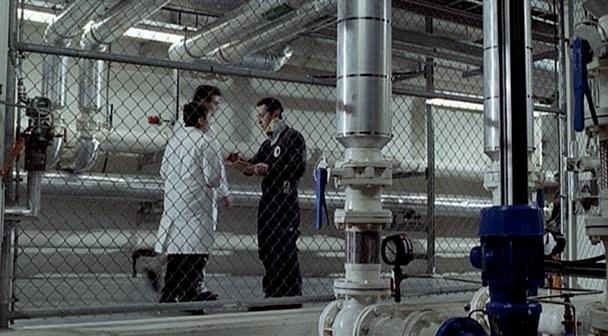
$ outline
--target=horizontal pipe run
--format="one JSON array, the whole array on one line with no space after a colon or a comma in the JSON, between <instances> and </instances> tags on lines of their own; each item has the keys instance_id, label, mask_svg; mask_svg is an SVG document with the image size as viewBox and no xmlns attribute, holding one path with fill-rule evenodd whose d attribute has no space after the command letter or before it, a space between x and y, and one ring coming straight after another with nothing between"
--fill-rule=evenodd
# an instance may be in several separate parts
<instances>
[{"instance_id":1,"label":"horizontal pipe run","mask_svg":"<svg viewBox=\"0 0 608 336\"><path fill-rule=\"evenodd\" d=\"M221 66L212 64L179 62L162 59L144 58L135 56L115 54L59 47L28 43L16 42L15 49L19 51L43 54L66 55L64 56L87 59L97 59L106 61L170 69L176 69L190 71L218 74L239 77L245 77L296 83L331 87L335 87L335 80L329 80L317 79L306 76L294 75L275 73L269 73L261 71L251 70L228 66ZM435 92L427 92L422 90L393 88L392 93L396 95L402 95L427 98L442 98L474 103L483 103L483 99L477 98L465 97ZM533 109L542 112L559 114L563 113L557 108L537 106Z\"/></svg>"},{"instance_id":2,"label":"horizontal pipe run","mask_svg":"<svg viewBox=\"0 0 608 336\"><path fill-rule=\"evenodd\" d=\"M162 200L164 183L160 177L152 176L132 176L93 174L44 173L42 177L41 188L43 194L48 195L96 199L142 201L157 201ZM491 203L489 199L474 197L458 197L442 195L438 195L436 199L437 215L461 217L477 217L482 208L489 206ZM390 192L382 196L383 207L399 210L411 209L421 213L425 213L427 197L425 193L406 193ZM230 187L235 200L235 206L242 207L257 207L261 192L257 185L240 185ZM313 209L316 198L313 190L299 190L299 197L301 208ZM344 207L344 193L333 190L327 192L326 199L329 208Z\"/></svg>"}]
</instances>

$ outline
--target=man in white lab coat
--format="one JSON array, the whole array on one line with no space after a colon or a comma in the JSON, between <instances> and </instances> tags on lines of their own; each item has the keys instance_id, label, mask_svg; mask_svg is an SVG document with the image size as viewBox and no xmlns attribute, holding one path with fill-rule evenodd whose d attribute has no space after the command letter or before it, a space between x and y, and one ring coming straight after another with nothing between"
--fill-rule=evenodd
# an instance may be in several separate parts
<instances>
[{"instance_id":1,"label":"man in white lab coat","mask_svg":"<svg viewBox=\"0 0 608 336\"><path fill-rule=\"evenodd\" d=\"M161 167L161 176L165 181L164 192L164 209L157 236L156 253L167 253L167 267L165 277L165 284L161 292L160 302L182 302L215 299L216 295L209 292L200 292L200 285L204 277L203 270L208 260L210 251L214 242L214 233L217 220L217 203L218 189L225 188L221 193L227 193L222 156L217 147L217 141L210 136L209 114L204 105L197 102L191 102L184 107L184 127L177 127L165 150Z\"/></svg>"}]
</instances>

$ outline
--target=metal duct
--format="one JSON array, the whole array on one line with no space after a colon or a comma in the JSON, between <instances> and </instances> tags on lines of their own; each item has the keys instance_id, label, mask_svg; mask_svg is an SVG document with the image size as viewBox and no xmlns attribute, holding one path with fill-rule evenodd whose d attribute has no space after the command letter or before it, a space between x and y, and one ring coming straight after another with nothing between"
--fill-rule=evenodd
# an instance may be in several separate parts
<instances>
[{"instance_id":1,"label":"metal duct","mask_svg":"<svg viewBox=\"0 0 608 336\"><path fill-rule=\"evenodd\" d=\"M63 135L63 126L61 122L61 112L65 106L66 94L66 78L68 57L53 55L45 55L43 60L42 79L42 95L50 99L53 107L53 114L55 122L54 132L56 135L53 140L47 151L47 168L54 167L58 162L62 153L64 140ZM102 3L97 0L75 0L46 28L44 39L46 43L59 47L68 47L72 39L81 33L81 29L91 18L97 9Z\"/></svg>"},{"instance_id":2,"label":"metal duct","mask_svg":"<svg viewBox=\"0 0 608 336\"><path fill-rule=\"evenodd\" d=\"M74 155L69 161L65 168L74 171L88 170L94 163L99 145L99 141L95 138L95 134L100 127L95 123L94 118L101 108L102 101L104 62L82 58L79 63L80 69L78 81L79 87L78 102L81 115L78 124L80 143ZM84 32L80 43L82 49L87 50L104 51L106 45L115 41L131 27L154 14L171 0L132 0L121 2L112 8L109 15L99 22L92 25Z\"/></svg>"},{"instance_id":3,"label":"metal duct","mask_svg":"<svg viewBox=\"0 0 608 336\"><path fill-rule=\"evenodd\" d=\"M150 176L87 174L45 173L42 175L41 190L45 195L95 199L151 202L163 200L164 181L160 177ZM437 215L442 216L465 217L476 218L483 207L488 207L491 203L487 198L438 195L436 199ZM423 214L426 210L427 197L425 193L403 193L393 192L382 195L382 202L385 207L396 210L412 209ZM257 208L261 193L257 185L239 185L230 187L235 200L235 206ZM299 190L299 199L302 209L313 209L316 199L314 191L310 189ZM344 192L328 191L326 196L328 208L339 208L344 206L345 197Z\"/></svg>"},{"instance_id":4,"label":"metal duct","mask_svg":"<svg viewBox=\"0 0 608 336\"><path fill-rule=\"evenodd\" d=\"M250 1L241 6L236 9L225 14L214 22L209 26L203 28L203 32L195 36L172 45L169 50L169 58L174 61L191 61L202 58L210 51L218 48L225 44L232 42L236 39L250 32L259 28L263 25L278 19L297 8L306 0L261 0L259 1Z\"/></svg>"},{"instance_id":5,"label":"metal duct","mask_svg":"<svg viewBox=\"0 0 608 336\"><path fill-rule=\"evenodd\" d=\"M238 66L262 71L275 72L284 66L293 55L293 51L288 45L278 50L272 50L250 54L242 58L242 59Z\"/></svg>"},{"instance_id":6,"label":"metal duct","mask_svg":"<svg viewBox=\"0 0 608 336\"><path fill-rule=\"evenodd\" d=\"M483 8L484 42L484 64L483 68L484 80L484 152L494 161L499 160L500 144L500 125L499 121L500 111L500 89L499 66L499 45L497 8L498 4L495 0L484 0ZM530 34L527 33L531 30L531 16L526 16L525 28L527 37L526 42L526 61L527 73L526 84L528 110L527 121L527 131L528 151L534 151L534 145L533 101L532 84L532 47Z\"/></svg>"},{"instance_id":7,"label":"metal duct","mask_svg":"<svg viewBox=\"0 0 608 336\"><path fill-rule=\"evenodd\" d=\"M338 8L337 90L337 139L346 147L382 148L391 139L391 115L390 111L391 83L391 49L390 6L382 5L384 1L344 1L345 5ZM340 20L340 18L352 18L362 18L355 20ZM355 32L358 34L356 39L349 36ZM378 18L373 20L364 18Z\"/></svg>"},{"instance_id":8,"label":"metal duct","mask_svg":"<svg viewBox=\"0 0 608 336\"><path fill-rule=\"evenodd\" d=\"M254 31L245 37L240 41L222 45L207 53L204 57L221 63L234 64L238 64L243 57L252 53L258 52L274 45L286 43L298 35L317 27L319 22L324 23L333 20L336 10L336 0L311 0L301 6L285 20L269 28L264 28L260 31Z\"/></svg>"}]
</instances>

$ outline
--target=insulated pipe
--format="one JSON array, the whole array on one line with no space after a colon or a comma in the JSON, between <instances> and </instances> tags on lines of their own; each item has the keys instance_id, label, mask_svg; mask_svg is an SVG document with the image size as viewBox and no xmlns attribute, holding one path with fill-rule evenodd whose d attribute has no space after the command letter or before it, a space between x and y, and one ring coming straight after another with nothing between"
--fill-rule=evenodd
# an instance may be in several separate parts
<instances>
[{"instance_id":1,"label":"insulated pipe","mask_svg":"<svg viewBox=\"0 0 608 336\"><path fill-rule=\"evenodd\" d=\"M119 175L88 174L50 173L43 173L41 181L41 187L43 195L83 198L105 200L117 200L143 202L151 202L163 200L164 181L160 177L154 176ZM461 197L454 196L438 195L436 199L437 215L442 216L474 218L478 216L479 211L490 204L485 198ZM382 195L382 203L384 207L397 210L410 209L423 214L426 207L426 193L405 193L393 192ZM262 193L254 186L236 185L231 187L231 192L235 196L235 206L256 207ZM336 191L329 191L326 196L328 208L335 208L344 207L345 193ZM299 201L302 208L307 209L314 209L315 195L313 190L305 189L299 191ZM361 260L370 259L375 260L373 255L366 256L367 252L353 251L349 260ZM363 237L354 234L351 240L360 244ZM352 249L361 248L352 245ZM20 176L25 178L26 174Z\"/></svg>"},{"instance_id":2,"label":"insulated pipe","mask_svg":"<svg viewBox=\"0 0 608 336\"><path fill-rule=\"evenodd\" d=\"M265 49L269 46L286 43L293 39L296 36L310 29L309 25L324 17L331 18L335 15L336 7L336 0L311 0L302 5L284 21L278 23L272 27L263 29L260 31L254 31L240 41L232 43L228 43L210 51L205 56L205 58L228 64L238 64L245 56Z\"/></svg>"},{"instance_id":3,"label":"insulated pipe","mask_svg":"<svg viewBox=\"0 0 608 336\"><path fill-rule=\"evenodd\" d=\"M172 45L169 49L168 55L171 60L185 62L203 58L208 53L234 41L264 25L280 19L300 6L306 0L261 0L259 1L249 1L236 9L226 13L208 26L203 28L201 33Z\"/></svg>"},{"instance_id":4,"label":"insulated pipe","mask_svg":"<svg viewBox=\"0 0 608 336\"><path fill-rule=\"evenodd\" d=\"M391 89L391 51L390 6L386 1L356 2L341 0L338 7L337 80L337 120L336 124L338 141L347 148L382 148L392 138L390 105Z\"/></svg>"},{"instance_id":5,"label":"insulated pipe","mask_svg":"<svg viewBox=\"0 0 608 336\"><path fill-rule=\"evenodd\" d=\"M78 82L79 86L78 101L80 112L78 123L80 143L75 153L66 166L68 170L79 171L90 169L96 160L100 143L95 137L95 133L100 129L100 125L96 125L94 118L99 112L102 106L102 101L104 62L88 59L81 59L79 63L79 75ZM154 14L171 0L153 0L149 1L139 0L121 2L112 8L110 14L101 21L90 26L84 33L80 43L83 50L104 51L107 44L114 42L131 27Z\"/></svg>"},{"instance_id":6,"label":"insulated pipe","mask_svg":"<svg viewBox=\"0 0 608 336\"><path fill-rule=\"evenodd\" d=\"M47 150L47 168L54 167L60 159L63 148L64 140L62 132L63 126L61 122L61 112L65 106L66 94L66 78L68 58L64 56L50 55L44 55L42 74L42 95L50 99L52 103L54 122L54 138ZM81 32L81 28L88 22L102 2L95 0L78 0L73 2L46 28L44 39L46 43L59 47L68 47L72 38L76 37Z\"/></svg>"},{"instance_id":7,"label":"insulated pipe","mask_svg":"<svg viewBox=\"0 0 608 336\"><path fill-rule=\"evenodd\" d=\"M381 150L391 139L390 97L392 88L391 81L391 3L387 0L372 1L338 0L337 38L337 112L336 138L345 148L344 161L337 166L337 180L345 190L345 207L335 212L335 223L346 230L346 245L345 278L334 281L334 290L337 296L344 296L344 305L336 315L332 325L332 336L354 336L355 323L365 306L375 303L388 294L388 282L382 278L379 257L381 231L385 225L391 222L392 214L382 207L382 189L392 183L392 163L383 158Z\"/></svg>"},{"instance_id":8,"label":"insulated pipe","mask_svg":"<svg viewBox=\"0 0 608 336\"><path fill-rule=\"evenodd\" d=\"M293 50L288 46L286 46L277 50L271 50L263 52L258 52L244 56L241 61L237 65L240 67L270 72L275 72L282 68L289 60L293 55Z\"/></svg>"},{"instance_id":9,"label":"insulated pipe","mask_svg":"<svg viewBox=\"0 0 608 336\"><path fill-rule=\"evenodd\" d=\"M494 0L484 0L484 6L483 17L484 21L483 38L484 51L483 55L484 63L484 69L483 73L484 79L484 152L494 161L499 160L500 142L500 94L499 41L499 36L497 10L498 2ZM532 81L532 49L529 34L526 40L526 67L528 70L526 73L525 83L527 91L526 100L526 104L529 108L526 115L527 121L527 142L529 151L534 151L534 145L533 104ZM526 17L526 30L530 29L531 21L531 17Z\"/></svg>"}]
</instances>

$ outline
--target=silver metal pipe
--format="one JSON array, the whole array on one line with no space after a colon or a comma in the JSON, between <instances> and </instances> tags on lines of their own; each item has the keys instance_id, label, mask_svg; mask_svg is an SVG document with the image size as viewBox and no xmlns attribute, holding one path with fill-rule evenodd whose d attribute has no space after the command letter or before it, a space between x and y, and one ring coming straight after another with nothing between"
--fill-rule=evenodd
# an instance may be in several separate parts
<instances>
[{"instance_id":1,"label":"silver metal pipe","mask_svg":"<svg viewBox=\"0 0 608 336\"><path fill-rule=\"evenodd\" d=\"M148 201L159 201L163 199L164 182L160 177L154 176L83 174L55 173L43 173L40 184L42 194L49 196L74 197L80 199L118 200L139 202ZM476 197L437 195L435 202L437 216L462 217L478 217L479 210L492 204L489 199ZM426 212L427 197L426 193L393 192L382 195L382 203L384 207L402 211L411 209L421 214ZM231 187L231 192L235 198L235 207L257 207L261 193L258 187L253 185L236 185ZM313 190L309 189L299 190L299 201L302 208L307 209L313 209L316 198ZM340 208L344 206L345 193L333 190L327 192L327 203L329 208Z\"/></svg>"},{"instance_id":2,"label":"silver metal pipe","mask_svg":"<svg viewBox=\"0 0 608 336\"><path fill-rule=\"evenodd\" d=\"M290 41L300 34L312 28L308 26L324 17L329 19L333 19L336 9L336 0L309 0L289 15L289 18L271 27L262 29L261 31L253 31L239 42L229 43L223 45L206 54L205 58L219 61L220 63L237 64L247 55L265 50L270 46L279 45Z\"/></svg>"},{"instance_id":3,"label":"silver metal pipe","mask_svg":"<svg viewBox=\"0 0 608 336\"><path fill-rule=\"evenodd\" d=\"M0 99L6 100L10 103L14 101L15 82L13 65L9 61L9 53L11 46L14 30L17 25L17 0L11 0L0 2L0 32L2 32L0 38L0 52L2 56L0 59L0 82L5 83L6 87L0 93ZM7 267L11 260L10 238L8 224L4 219L5 195L5 187L4 178L0 182L0 330L6 330L9 326L10 299L11 295L11 277L10 268ZM4 161L8 156L5 155L14 141L13 137L7 137L6 130L15 124L6 125L5 122L14 114L14 106L4 105L0 117L0 148L2 148L0 155L0 166L4 166Z\"/></svg>"},{"instance_id":4,"label":"silver metal pipe","mask_svg":"<svg viewBox=\"0 0 608 336\"><path fill-rule=\"evenodd\" d=\"M484 27L483 34L484 53L483 58L484 64L483 68L484 86L484 150L491 160L496 161L499 159L500 146L500 86L499 69L498 2L494 0L484 0L483 23ZM531 32L531 17L526 15L526 21L524 27L526 38L526 91L527 91L526 102L529 107L527 117L527 131L528 151L534 151L534 145L533 104L532 81L532 48L530 30ZM527 13L529 13L529 2L526 2L527 6Z\"/></svg>"},{"instance_id":5,"label":"silver metal pipe","mask_svg":"<svg viewBox=\"0 0 608 336\"><path fill-rule=\"evenodd\" d=\"M169 49L169 58L174 61L191 61L202 58L208 53L234 41L264 25L280 19L285 15L291 12L303 4L306 0L262 0L258 1L249 1L241 6L225 14L210 25L202 29L202 32L188 39L173 44Z\"/></svg>"},{"instance_id":6,"label":"silver metal pipe","mask_svg":"<svg viewBox=\"0 0 608 336\"><path fill-rule=\"evenodd\" d=\"M97 128L93 119L96 114L100 112L103 102L104 79L105 64L102 60L84 59L79 62L79 73L78 82L79 86L78 97L78 102L81 115L79 120L80 142L74 155L70 158L66 168L75 171L83 171L91 168L94 163L98 153L99 141L95 139L94 134ZM112 8L109 14L99 22L92 25L84 32L80 44L82 49L104 52L106 45L113 42L125 33L128 29L157 12L171 0L154 0L150 1L138 0L131 0L121 2Z\"/></svg>"},{"instance_id":7,"label":"silver metal pipe","mask_svg":"<svg viewBox=\"0 0 608 336\"><path fill-rule=\"evenodd\" d=\"M345 147L374 148L381 148L391 139L391 112L390 108L391 86L391 6L384 1L340 1L338 8L337 81L337 138Z\"/></svg>"},{"instance_id":8,"label":"silver metal pipe","mask_svg":"<svg viewBox=\"0 0 608 336\"><path fill-rule=\"evenodd\" d=\"M47 168L52 168L57 164L61 157L64 142L61 125L61 112L66 104L66 78L68 57L57 55L45 55L43 62L42 75L42 95L50 99L52 103L54 120L59 126L54 127L55 136L47 151ZM71 39L82 33L81 29L91 18L99 6L104 3L97 0L78 0L72 2L46 29L44 38L45 42L53 46L66 47L70 45Z\"/></svg>"},{"instance_id":9,"label":"silver metal pipe","mask_svg":"<svg viewBox=\"0 0 608 336\"><path fill-rule=\"evenodd\" d=\"M285 65L293 55L293 51L290 47L286 46L275 50L268 50L270 51L252 53L243 57L238 66L241 67L254 69L262 71L275 72L277 71Z\"/></svg>"}]
</instances>

